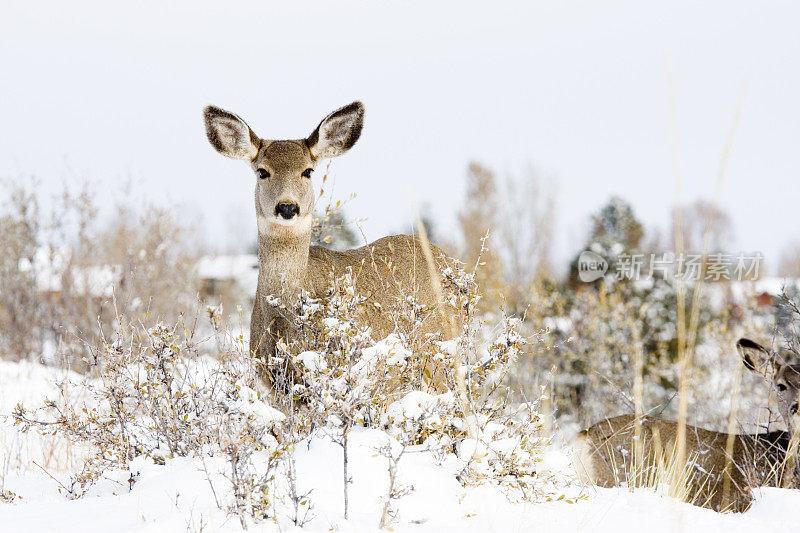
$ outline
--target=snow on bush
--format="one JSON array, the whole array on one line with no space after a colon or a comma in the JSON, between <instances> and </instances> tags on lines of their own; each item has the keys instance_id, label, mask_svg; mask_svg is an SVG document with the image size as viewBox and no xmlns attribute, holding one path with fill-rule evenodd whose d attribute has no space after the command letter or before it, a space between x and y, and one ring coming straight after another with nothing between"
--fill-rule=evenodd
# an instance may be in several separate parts
<instances>
[{"instance_id":1,"label":"snow on bush","mask_svg":"<svg viewBox=\"0 0 800 533\"><path fill-rule=\"evenodd\" d=\"M537 400L518 407L508 406L510 393L504 379L526 340L517 332L518 319L504 316L491 339L483 339L480 332L492 330L475 317L479 294L473 275L453 266L443 271L444 302L458 313L460 329L454 339L418 335L425 312L410 298L406 298L406 316L396 322L405 325L384 339L373 341L370 329L359 320L359 309L365 300L355 292L350 273L333 280L329 297L315 301L303 293L292 307L276 300L272 303L296 316L296 334L291 343L279 343L280 356L271 361L271 372L277 382L285 383L300 407L297 417L302 427L314 426L330 433L346 451L348 434L356 424L381 428L403 446L417 446L441 455L455 453L463 463L459 477L465 483L497 483L526 500L548 496L537 484L537 466L547 439L543 439Z\"/></svg>"},{"instance_id":2,"label":"snow on bush","mask_svg":"<svg viewBox=\"0 0 800 533\"><path fill-rule=\"evenodd\" d=\"M222 353L215 359L200 355L195 341L182 320L172 325L160 323L150 327L134 322L126 324L119 320L115 338L94 349L90 366L95 376L60 383L58 397L47 399L42 407L31 411L20 404L14 410L14 418L24 431L35 429L49 435L64 437L92 447L82 469L60 488L70 498L79 498L107 472L128 468L135 459L144 457L159 465L178 457L222 456L227 459L233 498L226 506L236 514L265 515L266 479L285 449L273 436L272 428L285 421L285 415L260 400L255 374L256 366L242 350ZM138 480L134 472L130 472L131 487ZM259 468L255 465L254 456L259 451L259 456Z\"/></svg>"},{"instance_id":3,"label":"snow on bush","mask_svg":"<svg viewBox=\"0 0 800 533\"><path fill-rule=\"evenodd\" d=\"M92 485L114 472L129 471L131 488L141 479L133 467L145 460L161 465L186 456L214 465L206 472L219 507L238 517L244 529L251 520L287 519L300 526L313 516L313 495L303 491L297 477L296 449L324 436L343 448L342 479L345 518L348 514L350 475L348 468L349 439L357 428L371 428L388 438L375 452L386 459L390 480L379 525L386 527L397 513L392 503L414 489L397 481L402 459L408 451L432 454L440 464L459 465L455 477L463 486L489 484L500 488L509 498L533 501L550 498L560 489L551 476L538 472L545 444L537 402L509 406L510 393L504 379L525 340L517 331L518 320L505 316L490 339L481 339L478 332L492 330L474 317L478 294L473 277L455 268L444 272L445 302L458 310L461 327L456 339L417 335L423 313L411 297L404 302L407 315L397 324L406 324L384 339L373 340L369 327L361 322L359 309L365 300L354 291L351 274L333 280L328 297L316 301L302 293L296 302L272 301L292 313L298 333L291 341L278 343L278 356L268 362L269 373L288 384L289 398L282 398L279 387L267 392L257 378L262 361L253 360L243 347L243 338L226 338L211 308L208 314L217 332L215 357L201 356L200 345L185 320L151 325L118 320L115 336L93 347L89 378L72 378L38 409L17 405L13 417L23 431L37 430L91 446L81 470L60 486L69 498L83 497ZM220 473L227 481L228 489L219 488Z\"/></svg>"}]
</instances>

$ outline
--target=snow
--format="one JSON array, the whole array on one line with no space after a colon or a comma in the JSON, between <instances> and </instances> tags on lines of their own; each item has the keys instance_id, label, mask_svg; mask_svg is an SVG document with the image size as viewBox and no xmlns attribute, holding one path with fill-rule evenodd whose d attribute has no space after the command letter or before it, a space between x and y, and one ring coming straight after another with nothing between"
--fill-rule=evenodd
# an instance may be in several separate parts
<instances>
[{"instance_id":1,"label":"snow","mask_svg":"<svg viewBox=\"0 0 800 533\"><path fill-rule=\"evenodd\" d=\"M247 294L255 294L258 276L258 257L254 254L237 254L233 255L225 255L205 256L200 259L197 266L198 275L200 279L213 280L232 280Z\"/></svg>"},{"instance_id":2,"label":"snow","mask_svg":"<svg viewBox=\"0 0 800 533\"><path fill-rule=\"evenodd\" d=\"M322 355L314 351L304 351L297 356L297 360L305 366L309 371L316 372L327 370L327 365Z\"/></svg>"},{"instance_id":3,"label":"snow","mask_svg":"<svg viewBox=\"0 0 800 533\"><path fill-rule=\"evenodd\" d=\"M71 259L72 251L67 247L40 246L35 251L31 260L24 258L20 260L19 272L31 272L34 276L37 290L41 292L58 292L62 290L63 277ZM114 284L120 277L121 270L120 266L104 265L89 265L70 269L70 289L79 294L86 294L99 297L112 297Z\"/></svg>"},{"instance_id":4,"label":"snow","mask_svg":"<svg viewBox=\"0 0 800 533\"><path fill-rule=\"evenodd\" d=\"M709 284L706 290L710 293L717 307L714 308L721 308L725 301L726 292L730 292L730 297L734 303L744 303L758 295L763 294L767 294L774 297L779 296L785 289L800 288L800 279L776 277L765 277L755 281L742 281L734 280L727 283L715 283Z\"/></svg>"},{"instance_id":5,"label":"snow","mask_svg":"<svg viewBox=\"0 0 800 533\"><path fill-rule=\"evenodd\" d=\"M238 390L238 399L226 402L226 407L231 411L239 413L257 415L265 424L272 424L286 420L286 415L261 401L256 391L248 387L239 385Z\"/></svg>"},{"instance_id":6,"label":"snow","mask_svg":"<svg viewBox=\"0 0 800 533\"><path fill-rule=\"evenodd\" d=\"M369 361L374 361L378 359L382 359L389 365L399 365L405 363L406 359L412 355L410 351L404 346L401 339L394 333L384 339L379 341L374 346L363 349L362 359Z\"/></svg>"},{"instance_id":7,"label":"snow","mask_svg":"<svg viewBox=\"0 0 800 533\"><path fill-rule=\"evenodd\" d=\"M381 420L382 425L391 425L403 428L414 424L416 420L424 419L426 425L436 425L441 426L443 422L439 413L450 408L454 404L455 400L452 393L445 393L438 395L434 395L421 391L414 391L389 405Z\"/></svg>"},{"instance_id":8,"label":"snow","mask_svg":"<svg viewBox=\"0 0 800 533\"><path fill-rule=\"evenodd\" d=\"M0 464L3 468L0 488L20 495L13 503L0 503L0 523L3 531L49 532L53 531L78 532L134 531L151 532L197 531L241 531L239 520L218 507L217 500L228 501L228 465L222 457L195 457L171 459L161 466L142 456L133 461L130 470L109 472L81 499L68 501L53 478L64 481L76 466L80 451L51 445L52 437L44 438L32 432L21 435L8 416L18 401L34 404L53 392L63 378L80 378L70 372L27 362L0 362ZM462 486L457 477L466 464L457 454L431 452L422 445L407 447L398 463L397 487L403 495L391 503L397 514L391 530L421 532L462 531L582 531L617 532L645 530L649 533L698 530L736 532L796 530L796 510L800 502L800 491L772 488L757 489L755 505L744 515L722 514L684 504L646 490L602 489L574 484L564 488L564 496L585 495L575 503L561 500L527 504L496 485ZM322 431L296 445L294 453L299 494L310 491L311 517L303 531L376 531L389 484L387 445L396 459L401 446L385 432L377 429L354 429L349 436L350 520L343 519L342 447ZM452 396L413 393L392 404L385 415L395 420L419 416L424 411L453 401ZM549 448L538 470L543 477L570 474L569 449ZM502 427L487 427L485 432L500 436L481 451L501 455L514 449L514 443L502 437ZM271 520L248 524L250 531L302 531L286 519L288 513L277 523ZM255 392L243 387L231 408L244 409L261 404ZM270 420L280 421L284 414L268 406L259 414ZM469 448L479 444L464 441L458 446ZM138 473L131 489L128 479Z\"/></svg>"}]
</instances>

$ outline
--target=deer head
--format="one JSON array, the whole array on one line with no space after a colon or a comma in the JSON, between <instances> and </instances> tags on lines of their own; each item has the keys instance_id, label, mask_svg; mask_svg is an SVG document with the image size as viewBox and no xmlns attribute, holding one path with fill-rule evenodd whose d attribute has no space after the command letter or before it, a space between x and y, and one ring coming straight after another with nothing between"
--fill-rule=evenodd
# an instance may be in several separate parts
<instances>
[{"instance_id":1,"label":"deer head","mask_svg":"<svg viewBox=\"0 0 800 533\"><path fill-rule=\"evenodd\" d=\"M209 141L216 150L227 157L248 161L256 177L255 202L260 238L281 241L309 237L313 218L314 194L311 179L312 174L319 160L338 156L350 149L359 138L363 124L364 107L361 102L356 101L329 114L306 139L294 140L268 140L259 138L247 124L235 114L213 106L207 106L204 110L205 125Z\"/></svg>"},{"instance_id":2,"label":"deer head","mask_svg":"<svg viewBox=\"0 0 800 533\"><path fill-rule=\"evenodd\" d=\"M800 417L798 413L798 398L800 391L800 364L786 364L786 359L774 350L765 347L747 338L742 338L737 343L737 348L746 367L764 377L770 384L776 394L779 412L787 425L789 433L793 434L796 429L800 427Z\"/></svg>"}]
</instances>

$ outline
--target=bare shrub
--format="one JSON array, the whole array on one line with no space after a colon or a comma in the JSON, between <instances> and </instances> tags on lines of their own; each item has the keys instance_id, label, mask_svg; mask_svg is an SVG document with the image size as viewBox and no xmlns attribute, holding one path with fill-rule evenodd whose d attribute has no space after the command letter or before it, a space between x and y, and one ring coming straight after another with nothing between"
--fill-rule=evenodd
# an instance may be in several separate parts
<instances>
[{"instance_id":1,"label":"bare shrub","mask_svg":"<svg viewBox=\"0 0 800 533\"><path fill-rule=\"evenodd\" d=\"M0 333L0 357L12 360L24 359L32 356L41 346L41 336L31 331L30 325L38 323L41 310L37 288L37 277L34 268L41 223L38 201L30 191L20 188L11 191L10 199L3 209L3 213L0 217L0 242L3 252L0 256Z\"/></svg>"},{"instance_id":2,"label":"bare shrub","mask_svg":"<svg viewBox=\"0 0 800 533\"><path fill-rule=\"evenodd\" d=\"M499 194L494 173L489 169L473 161L468 167L466 196L463 205L458 214L458 219L463 245L460 256L466 264L476 265L477 282L483 294L481 305L481 311L493 311L502 306L503 296L503 266L501 258L494 243L498 242L493 233L500 228L499 205Z\"/></svg>"},{"instance_id":3,"label":"bare shrub","mask_svg":"<svg viewBox=\"0 0 800 533\"><path fill-rule=\"evenodd\" d=\"M507 402L511 395L505 379L522 345L528 342L517 331L518 320L506 316L486 340L481 340L488 327L477 319L478 292L474 274L452 267L443 270L444 301L460 312L462 328L454 340L418 335L425 312L409 297L395 334L376 342L359 318L359 307L366 303L354 290L350 273L334 280L329 297L316 301L303 294L291 308L277 300L272 303L294 316L296 331L291 343L279 343L280 356L271 360L271 372L280 391L290 391L293 400L303 406L299 412L300 425L325 431L344 448L343 482L347 507L347 457L348 433L357 425L381 427L404 445L417 445L444 453L455 448L464 462L463 483L474 483L492 479L532 500L544 493L536 478L536 465L545 442L536 401L512 408ZM465 384L467 397L464 403L458 401L459 375ZM381 523L389 519L387 506Z\"/></svg>"},{"instance_id":4,"label":"bare shrub","mask_svg":"<svg viewBox=\"0 0 800 533\"><path fill-rule=\"evenodd\" d=\"M197 286L195 279L195 269L198 258L198 247L193 241L193 235L190 228L177 222L173 214L165 208L149 205L140 214L125 206L118 206L118 215L109 226L96 235L105 264L120 266L120 272L115 289L117 296L117 308L120 313L129 316L137 316L144 312L157 317L175 316L176 311L196 308Z\"/></svg>"},{"instance_id":5,"label":"bare shrub","mask_svg":"<svg viewBox=\"0 0 800 533\"><path fill-rule=\"evenodd\" d=\"M60 385L60 396L48 400L43 407L31 411L18 404L13 416L24 432L34 429L90 446L92 451L82 467L62 488L70 498L79 498L106 472L128 468L133 459L144 456L161 465L173 457L198 456L224 457L229 466L227 477L231 485L232 501L220 504L240 518L246 529L245 517L266 518L272 506L269 487L284 448L274 437L273 427L284 420L284 415L262 402L258 393L257 364L247 353L240 340L221 344L229 349L218 354L216 359L201 356L191 328L182 319L171 325L160 322L147 326L140 322L126 323L119 319L114 337L93 347L92 367L98 377ZM131 486L137 477L131 474Z\"/></svg>"},{"instance_id":6,"label":"bare shrub","mask_svg":"<svg viewBox=\"0 0 800 533\"><path fill-rule=\"evenodd\" d=\"M29 186L9 185L10 199L0 212L0 243L6 252L0 260L0 357L11 359L34 358L83 370L90 355L85 348L114 330L102 330L102 324L113 324L118 313L148 314L172 318L182 311L196 307L198 285L194 271L198 256L198 249L187 226L179 223L172 212L146 203L139 211L118 203L111 224L100 223L97 204L87 184L73 193L68 187L59 194L43 201L38 194L35 183Z\"/></svg>"},{"instance_id":7,"label":"bare shrub","mask_svg":"<svg viewBox=\"0 0 800 533\"><path fill-rule=\"evenodd\" d=\"M780 276L800 278L800 242L795 242L784 249L781 255L777 273Z\"/></svg>"},{"instance_id":8,"label":"bare shrub","mask_svg":"<svg viewBox=\"0 0 800 533\"><path fill-rule=\"evenodd\" d=\"M676 234L680 226L682 237L683 249L695 252L705 251L707 253L719 252L729 249L733 238L732 223L729 214L721 209L713 203L705 200L698 200L690 204L678 207L672 214L671 242L676 242ZM678 225L676 218L679 214L681 223ZM706 239L708 244L704 246Z\"/></svg>"},{"instance_id":9,"label":"bare shrub","mask_svg":"<svg viewBox=\"0 0 800 533\"><path fill-rule=\"evenodd\" d=\"M61 487L68 497L80 497L106 472L130 468L133 459L145 457L161 465L174 457L224 458L230 488L218 502L247 526L249 521L288 516L297 526L306 522L311 506L308 493L299 493L292 451L301 440L322 431L343 447L343 489L348 503L348 435L358 426L380 428L404 447L410 445L442 455L456 451L463 464L462 483L496 483L522 499L536 499L550 492L537 476L537 466L545 443L536 401L518 407L507 404L511 394L504 380L521 346L528 342L517 333L518 319L504 318L497 328L490 328L476 318L479 296L473 275L451 267L442 272L445 303L460 311L463 328L454 340L419 333L425 312L411 297L398 302L397 332L377 342L361 322L359 309L366 301L354 291L351 274L333 280L328 297L314 301L304 294L285 311L292 313L299 333L288 343L279 343L280 356L271 361L273 374L286 381L291 400L283 405L293 414L288 418L265 402L258 381L260 361L253 359L244 347L244 339L225 331L214 308L207 313L215 332L215 358L203 357L193 321L181 317L173 323L115 320L112 334L90 347L90 376L61 387L60 394L35 410L18 405L13 416L24 431L35 430L89 446L92 450L80 471ZM393 479L388 500L397 499L406 490ZM456 401L459 378L466 384L466 403ZM381 519L384 526L392 519L388 504ZM390 455L395 473L400 458ZM135 484L138 476L132 472L129 482Z\"/></svg>"},{"instance_id":10,"label":"bare shrub","mask_svg":"<svg viewBox=\"0 0 800 533\"><path fill-rule=\"evenodd\" d=\"M516 315L523 315L527 307L530 288L541 277L551 275L551 248L554 232L554 190L541 173L532 167L520 176L509 176L499 185L494 172L488 168L473 162L468 166L465 198L458 214L461 248L459 256L469 265L477 263L476 278L483 294L480 311L493 313L503 308Z\"/></svg>"},{"instance_id":11,"label":"bare shrub","mask_svg":"<svg viewBox=\"0 0 800 533\"><path fill-rule=\"evenodd\" d=\"M527 297L531 287L541 279L552 275L551 254L555 228L555 203L553 189L537 170L529 169L523 176L516 178L509 177L506 181L504 196L503 222L500 227L502 247L501 253L504 258L507 286L505 290L507 307L514 314L523 315L528 305Z\"/></svg>"}]
</instances>

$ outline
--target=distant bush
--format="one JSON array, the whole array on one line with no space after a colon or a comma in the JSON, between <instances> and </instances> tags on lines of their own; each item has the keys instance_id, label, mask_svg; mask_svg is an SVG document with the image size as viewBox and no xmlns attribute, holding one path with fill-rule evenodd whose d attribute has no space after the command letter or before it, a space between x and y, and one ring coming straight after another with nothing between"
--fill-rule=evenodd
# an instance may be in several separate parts
<instances>
[{"instance_id":1,"label":"distant bush","mask_svg":"<svg viewBox=\"0 0 800 533\"><path fill-rule=\"evenodd\" d=\"M60 195L47 199L41 198L35 183L29 187L9 185L9 199L0 210L0 246L5 251L0 257L0 359L37 359L53 364L65 364L78 370L85 369L90 347L102 336L111 334L110 325L117 314L136 315L149 314L158 317L173 317L182 311L196 308L198 283L194 271L198 255L191 231L167 210L146 203L139 211L119 203L111 223L100 223L96 202L87 187L75 192L65 189Z\"/></svg>"}]
</instances>

